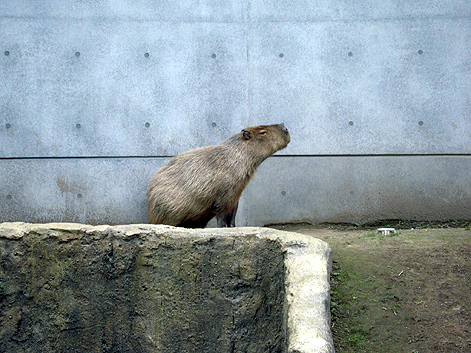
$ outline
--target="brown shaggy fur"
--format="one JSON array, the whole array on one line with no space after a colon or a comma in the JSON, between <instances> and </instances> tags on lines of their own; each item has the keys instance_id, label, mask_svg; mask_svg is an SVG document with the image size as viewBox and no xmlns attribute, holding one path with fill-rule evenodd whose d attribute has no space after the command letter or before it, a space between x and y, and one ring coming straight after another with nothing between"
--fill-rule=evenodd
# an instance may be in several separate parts
<instances>
[{"instance_id":1,"label":"brown shaggy fur","mask_svg":"<svg viewBox=\"0 0 471 353\"><path fill-rule=\"evenodd\" d=\"M194 228L204 228L215 215L219 227L235 227L235 216L241 194L259 165L267 158L276 152L286 147L290 141L289 131L282 125L263 126L250 127L230 137L219 145L199 148L177 155L158 171L150 181L148 191L149 219L151 223Z\"/></svg>"}]
</instances>

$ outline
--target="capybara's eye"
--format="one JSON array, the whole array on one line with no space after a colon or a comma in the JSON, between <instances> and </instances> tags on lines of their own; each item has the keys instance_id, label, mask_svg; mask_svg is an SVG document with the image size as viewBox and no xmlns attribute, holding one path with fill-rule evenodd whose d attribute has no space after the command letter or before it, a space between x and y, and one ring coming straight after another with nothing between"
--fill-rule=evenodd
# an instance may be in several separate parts
<instances>
[{"instance_id":1,"label":"capybara's eye","mask_svg":"<svg viewBox=\"0 0 471 353\"><path fill-rule=\"evenodd\" d=\"M262 130L262 132L261 130L259 134L262 135L266 134L268 132L266 130Z\"/></svg>"}]
</instances>

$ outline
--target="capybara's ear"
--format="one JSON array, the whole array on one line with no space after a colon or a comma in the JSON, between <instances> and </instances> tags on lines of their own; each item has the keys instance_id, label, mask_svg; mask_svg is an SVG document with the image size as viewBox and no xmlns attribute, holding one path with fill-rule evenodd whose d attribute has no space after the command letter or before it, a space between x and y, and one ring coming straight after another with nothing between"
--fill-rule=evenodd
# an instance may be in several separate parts
<instances>
[{"instance_id":1,"label":"capybara's ear","mask_svg":"<svg viewBox=\"0 0 471 353\"><path fill-rule=\"evenodd\" d=\"M252 138L252 134L251 131L247 130L243 130L242 133L243 131L243 136L245 140L248 140Z\"/></svg>"}]
</instances>

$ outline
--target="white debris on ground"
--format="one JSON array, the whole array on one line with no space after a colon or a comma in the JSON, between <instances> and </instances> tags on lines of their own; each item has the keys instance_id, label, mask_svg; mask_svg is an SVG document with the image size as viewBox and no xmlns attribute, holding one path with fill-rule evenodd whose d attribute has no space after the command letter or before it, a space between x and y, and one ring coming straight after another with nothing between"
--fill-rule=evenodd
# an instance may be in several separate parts
<instances>
[{"instance_id":1,"label":"white debris on ground","mask_svg":"<svg viewBox=\"0 0 471 353\"><path fill-rule=\"evenodd\" d=\"M380 233L384 235L388 235L392 233L397 233L395 229L396 228L379 228L377 229L378 233Z\"/></svg>"}]
</instances>

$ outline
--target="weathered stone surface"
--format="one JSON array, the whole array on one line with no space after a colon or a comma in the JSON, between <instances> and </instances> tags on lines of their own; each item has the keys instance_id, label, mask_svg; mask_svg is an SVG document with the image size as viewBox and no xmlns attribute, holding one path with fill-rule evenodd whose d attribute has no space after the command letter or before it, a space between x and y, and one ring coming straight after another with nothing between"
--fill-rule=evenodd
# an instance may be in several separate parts
<instances>
[{"instance_id":1,"label":"weathered stone surface","mask_svg":"<svg viewBox=\"0 0 471 353\"><path fill-rule=\"evenodd\" d=\"M329 296L329 282L331 250L327 243L303 235L262 228L245 228L192 230L162 226L139 225L119 226L90 226L78 224L46 224L2 223L0 230L0 352L247 352L334 352L330 331Z\"/></svg>"}]
</instances>

